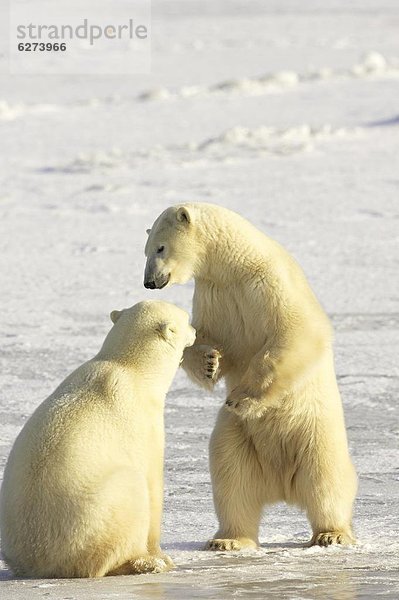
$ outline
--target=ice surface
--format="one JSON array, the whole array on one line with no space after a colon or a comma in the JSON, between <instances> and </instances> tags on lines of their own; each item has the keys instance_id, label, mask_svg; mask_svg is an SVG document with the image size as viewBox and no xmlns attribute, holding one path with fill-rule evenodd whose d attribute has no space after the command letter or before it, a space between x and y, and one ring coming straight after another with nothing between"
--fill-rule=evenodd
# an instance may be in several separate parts
<instances>
[{"instance_id":1,"label":"ice surface","mask_svg":"<svg viewBox=\"0 0 399 600\"><path fill-rule=\"evenodd\" d=\"M2 77L0 89L0 285L1 293L0 404L0 463L2 472L10 447L26 418L68 372L96 351L110 325L108 312L146 298L164 298L190 309L192 285L151 292L142 288L145 230L163 208L174 202L199 200L216 202L238 211L286 246L301 263L334 324L337 371L344 404L351 450L361 482L353 520L359 543L354 548L302 548L311 535L305 516L283 504L266 510L261 532L262 550L245 555L203 553L202 544L216 529L207 461L208 439L224 393L221 386L213 396L195 388L180 371L167 399L164 545L177 563L177 570L165 575L109 578L95 581L17 581L1 562L0 597L6 600L31 598L78 599L193 598L366 599L399 597L398 449L399 335L399 78L399 7L396 0L356 0L241 2L199 0L164 0L153 5L153 74L127 77Z\"/></svg>"}]
</instances>

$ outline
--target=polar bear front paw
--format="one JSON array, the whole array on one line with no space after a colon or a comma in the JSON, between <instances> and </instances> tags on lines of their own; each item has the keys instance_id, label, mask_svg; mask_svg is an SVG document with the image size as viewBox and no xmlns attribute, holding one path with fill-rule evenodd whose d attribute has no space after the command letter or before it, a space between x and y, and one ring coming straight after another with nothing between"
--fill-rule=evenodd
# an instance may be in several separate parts
<instances>
[{"instance_id":1,"label":"polar bear front paw","mask_svg":"<svg viewBox=\"0 0 399 600\"><path fill-rule=\"evenodd\" d=\"M174 566L173 562L167 555L161 556L145 555L143 556L139 556L127 561L121 565L111 570L107 574L108 576L129 575L151 573L160 573L170 571Z\"/></svg>"},{"instance_id":2,"label":"polar bear front paw","mask_svg":"<svg viewBox=\"0 0 399 600\"><path fill-rule=\"evenodd\" d=\"M241 386L237 386L228 396L225 404L228 410L234 413L243 419L251 419L258 418L263 415L266 409L265 405L261 401L260 399L253 397Z\"/></svg>"},{"instance_id":3,"label":"polar bear front paw","mask_svg":"<svg viewBox=\"0 0 399 600\"><path fill-rule=\"evenodd\" d=\"M216 381L220 371L219 363L221 356L220 352L214 348L206 347L203 358L204 368L204 373L206 378L213 381Z\"/></svg>"},{"instance_id":4,"label":"polar bear front paw","mask_svg":"<svg viewBox=\"0 0 399 600\"><path fill-rule=\"evenodd\" d=\"M195 382L204 387L211 389L218 379L220 372L220 364L221 354L218 350L207 345L195 345L188 348L187 347L184 353L182 365L188 374Z\"/></svg>"}]
</instances>

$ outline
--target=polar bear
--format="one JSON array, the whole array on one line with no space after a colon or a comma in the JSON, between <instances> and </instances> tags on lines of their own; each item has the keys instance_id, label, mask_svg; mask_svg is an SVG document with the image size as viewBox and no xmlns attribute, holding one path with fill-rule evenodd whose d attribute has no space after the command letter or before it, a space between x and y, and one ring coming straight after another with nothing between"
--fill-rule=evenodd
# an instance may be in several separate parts
<instances>
[{"instance_id":1,"label":"polar bear","mask_svg":"<svg viewBox=\"0 0 399 600\"><path fill-rule=\"evenodd\" d=\"M189 323L189 315L178 307L164 302L146 301L121 311L112 311L111 316L114 325L108 334L99 353L68 376L52 394L36 410L24 426L11 451L5 470L0 503L0 522L2 549L6 561L18 576L46 578L93 577L163 571L173 567L171 559L161 552L159 544L163 494L164 398L181 360L184 348L194 342L195 332Z\"/></svg>"},{"instance_id":2,"label":"polar bear","mask_svg":"<svg viewBox=\"0 0 399 600\"><path fill-rule=\"evenodd\" d=\"M183 284L193 277L195 281L192 324L197 330L196 343L184 352L183 367L194 381L210 390L221 377L226 381L227 400L220 410L210 442L210 466L215 508L219 522L219 529L206 548L216 550L235 550L258 547L258 531L263 506L281 501L296 505L306 511L313 533L310 545L349 544L354 542L351 523L357 480L349 455L342 406L334 369L331 328L328 319L310 288L299 265L279 244L262 233L238 214L218 206L202 203L171 206L158 217L148 235L145 251L147 258L144 283L147 288L160 288L177 283Z\"/></svg>"}]
</instances>

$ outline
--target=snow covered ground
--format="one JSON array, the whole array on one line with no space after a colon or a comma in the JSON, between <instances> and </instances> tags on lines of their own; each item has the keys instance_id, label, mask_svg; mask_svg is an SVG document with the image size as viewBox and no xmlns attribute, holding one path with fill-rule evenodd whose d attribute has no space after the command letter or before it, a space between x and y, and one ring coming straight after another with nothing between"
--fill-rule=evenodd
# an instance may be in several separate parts
<instances>
[{"instance_id":1,"label":"snow covered ground","mask_svg":"<svg viewBox=\"0 0 399 600\"><path fill-rule=\"evenodd\" d=\"M2 471L12 443L28 415L72 369L95 353L110 325L107 313L147 297L170 300L190 309L192 285L151 292L142 287L145 230L164 207L183 200L215 202L236 210L286 246L300 262L332 320L336 331L336 366L345 408L351 451L361 482L353 520L359 544L352 548L302 548L311 533L304 515L283 505L266 510L262 526L262 550L247 555L202 553L201 545L216 529L207 461L207 443L224 390L221 386L213 396L195 388L180 371L168 396L166 414L167 438L164 529L164 545L175 560L178 570L165 575L107 578L102 580L18 581L0 562L0 596L6 600L29 598L80 599L274 598L347 600L399 597L399 487L398 483L399 303L399 6L397 0L260 1L162 0L153 3L152 51L153 65L151 75L34 77L0 76L0 320L0 466Z\"/></svg>"}]
</instances>

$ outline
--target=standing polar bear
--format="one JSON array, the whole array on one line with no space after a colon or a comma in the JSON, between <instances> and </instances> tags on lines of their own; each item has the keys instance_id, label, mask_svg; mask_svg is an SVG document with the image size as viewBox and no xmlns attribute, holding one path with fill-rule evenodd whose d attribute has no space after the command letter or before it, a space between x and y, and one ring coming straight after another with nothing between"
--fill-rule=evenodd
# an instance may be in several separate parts
<instances>
[{"instance_id":1,"label":"standing polar bear","mask_svg":"<svg viewBox=\"0 0 399 600\"><path fill-rule=\"evenodd\" d=\"M196 343L184 353L183 367L194 381L209 390L223 376L227 387L227 401L220 411L210 442L210 465L215 506L220 528L207 545L208 550L236 550L258 546L259 523L264 505L282 501L297 505L306 511L314 534L310 543L322 545L352 543L352 509L357 487L357 478L349 455L342 406L334 369L331 328L328 319L311 290L300 267L280 245L263 234L238 214L212 204L197 203L170 207L161 214L147 233L145 283L147 288L160 288L176 283L183 284L194 276L195 282L192 322L197 331Z\"/></svg>"},{"instance_id":2,"label":"standing polar bear","mask_svg":"<svg viewBox=\"0 0 399 600\"><path fill-rule=\"evenodd\" d=\"M0 519L2 550L6 561L17 575L33 577L90 577L163 571L173 566L172 561L160 551L160 529L163 500L164 398L180 362L184 348L194 342L196 332L189 324L189 314L175 306L164 302L142 302L129 309L110 313L114 324L98 354L67 377L49 398L40 405L24 426L12 449L6 466L1 494Z\"/></svg>"}]
</instances>

